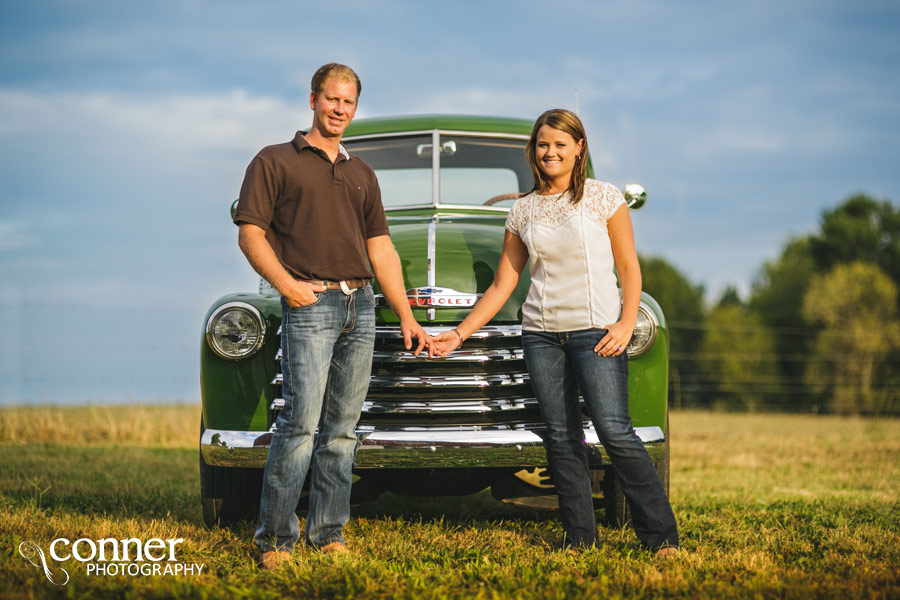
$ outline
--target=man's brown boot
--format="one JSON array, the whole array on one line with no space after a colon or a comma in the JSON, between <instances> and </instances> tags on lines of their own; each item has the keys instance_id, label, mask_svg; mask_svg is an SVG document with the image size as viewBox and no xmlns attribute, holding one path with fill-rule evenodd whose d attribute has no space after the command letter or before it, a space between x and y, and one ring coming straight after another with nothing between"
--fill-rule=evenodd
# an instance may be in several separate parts
<instances>
[{"instance_id":1,"label":"man's brown boot","mask_svg":"<svg viewBox=\"0 0 900 600\"><path fill-rule=\"evenodd\" d=\"M288 552L279 550L272 550L274 551L263 552L260 557L259 565L262 570L275 570L285 563L292 561L292 554Z\"/></svg>"},{"instance_id":2,"label":"man's brown boot","mask_svg":"<svg viewBox=\"0 0 900 600\"><path fill-rule=\"evenodd\" d=\"M341 542L334 542L321 547L321 550L326 553L339 554L345 554L350 553L349 549Z\"/></svg>"}]
</instances>

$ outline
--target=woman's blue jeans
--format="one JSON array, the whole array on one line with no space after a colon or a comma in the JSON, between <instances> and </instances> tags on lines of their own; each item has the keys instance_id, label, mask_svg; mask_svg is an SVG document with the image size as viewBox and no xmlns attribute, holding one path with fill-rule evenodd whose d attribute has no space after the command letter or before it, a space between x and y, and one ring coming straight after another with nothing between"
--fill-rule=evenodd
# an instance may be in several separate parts
<instances>
[{"instance_id":1,"label":"woman's blue jeans","mask_svg":"<svg viewBox=\"0 0 900 600\"><path fill-rule=\"evenodd\" d=\"M358 443L356 428L369 384L375 336L374 298L371 285L346 295L338 289L321 292L313 304L291 309L282 298L282 362L284 407L278 415L263 478L259 525L253 538L262 553L276 549L291 551L300 536L299 521L295 513L306 476L309 471L309 510L306 521L306 539L309 544L320 547L333 542L343 542L342 530L350 515L351 471Z\"/></svg>"},{"instance_id":2,"label":"woman's blue jeans","mask_svg":"<svg viewBox=\"0 0 900 600\"><path fill-rule=\"evenodd\" d=\"M522 341L527 369L546 427L544 439L551 476L557 491L561 519L566 537L564 544L574 546L593 545L598 539L578 390L582 394L589 416L604 447L630 507L633 525L641 544L650 549L678 545L678 533L674 516L654 464L632 426L628 410L628 362L625 353L615 357L600 357L593 349L605 334L606 330L583 330L570 332L545 332L523 331Z\"/></svg>"}]
</instances>

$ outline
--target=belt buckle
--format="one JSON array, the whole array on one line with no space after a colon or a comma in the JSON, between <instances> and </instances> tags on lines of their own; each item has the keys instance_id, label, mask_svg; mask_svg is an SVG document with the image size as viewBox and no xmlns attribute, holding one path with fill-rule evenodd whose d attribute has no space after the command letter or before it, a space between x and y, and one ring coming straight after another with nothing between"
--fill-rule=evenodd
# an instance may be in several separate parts
<instances>
[{"instance_id":1,"label":"belt buckle","mask_svg":"<svg viewBox=\"0 0 900 600\"><path fill-rule=\"evenodd\" d=\"M340 288L343 293L348 296L355 292L356 288L351 289L348 284L346 280L342 280L338 283L340 284Z\"/></svg>"}]
</instances>

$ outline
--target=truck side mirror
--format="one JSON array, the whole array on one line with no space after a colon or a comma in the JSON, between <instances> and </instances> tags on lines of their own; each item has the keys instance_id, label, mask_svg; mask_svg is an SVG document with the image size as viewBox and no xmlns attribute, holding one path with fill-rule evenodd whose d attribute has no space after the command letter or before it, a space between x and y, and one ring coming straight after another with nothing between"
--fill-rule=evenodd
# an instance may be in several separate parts
<instances>
[{"instance_id":1,"label":"truck side mirror","mask_svg":"<svg viewBox=\"0 0 900 600\"><path fill-rule=\"evenodd\" d=\"M638 210L643 207L647 200L647 193L645 188L641 184L631 183L624 186L623 193L628 208L632 210Z\"/></svg>"}]
</instances>

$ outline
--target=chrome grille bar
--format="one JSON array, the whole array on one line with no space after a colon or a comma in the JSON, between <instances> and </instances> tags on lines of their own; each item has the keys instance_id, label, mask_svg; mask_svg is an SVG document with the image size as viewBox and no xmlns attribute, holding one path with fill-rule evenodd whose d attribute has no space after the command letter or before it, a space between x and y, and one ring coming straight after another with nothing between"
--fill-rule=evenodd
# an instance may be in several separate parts
<instances>
[{"instance_id":1,"label":"chrome grille bar","mask_svg":"<svg viewBox=\"0 0 900 600\"><path fill-rule=\"evenodd\" d=\"M429 359L424 353L417 356L403 347L402 331L395 325L378 325L376 329L376 337L369 391L363 406L360 424L383 423L375 426L381 428L400 419L406 426L430 429L453 426L454 422L471 424L480 421L492 427L516 427L535 422L537 407L525 368L520 325L497 325L484 327L468 339L464 347L445 358ZM284 405L282 393L283 377L279 370L271 382L275 387L275 397L270 406L272 423ZM424 328L431 335L437 335L453 326L451 324ZM275 355L280 367L281 350Z\"/></svg>"}]
</instances>

